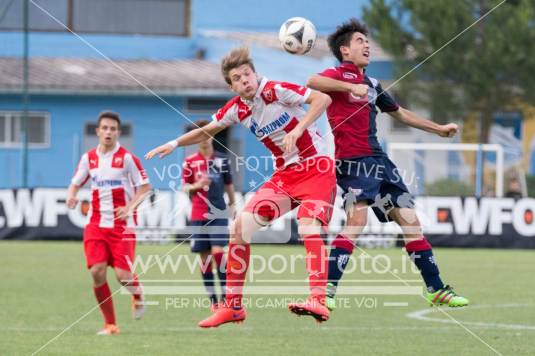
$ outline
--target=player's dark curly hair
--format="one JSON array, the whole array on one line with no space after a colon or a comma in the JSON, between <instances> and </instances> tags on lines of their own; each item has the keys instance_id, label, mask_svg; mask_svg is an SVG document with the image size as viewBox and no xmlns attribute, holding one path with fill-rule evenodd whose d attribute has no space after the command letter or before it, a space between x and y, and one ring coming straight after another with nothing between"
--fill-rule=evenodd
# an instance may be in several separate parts
<instances>
[{"instance_id":1,"label":"player's dark curly hair","mask_svg":"<svg viewBox=\"0 0 535 356\"><path fill-rule=\"evenodd\" d=\"M343 61L342 54L340 50L340 46L349 46L353 33L357 32L361 33L366 36L368 35L368 30L367 26L363 23L359 22L356 18L352 18L337 27L335 32L329 35L327 40L330 49L334 56L341 62Z\"/></svg>"}]
</instances>

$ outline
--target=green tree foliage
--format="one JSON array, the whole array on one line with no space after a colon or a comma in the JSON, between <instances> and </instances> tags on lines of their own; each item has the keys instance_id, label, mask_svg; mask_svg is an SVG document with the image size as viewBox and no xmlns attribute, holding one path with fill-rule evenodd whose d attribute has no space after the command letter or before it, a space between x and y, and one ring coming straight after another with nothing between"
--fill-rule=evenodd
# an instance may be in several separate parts
<instances>
[{"instance_id":1,"label":"green tree foliage","mask_svg":"<svg viewBox=\"0 0 535 356\"><path fill-rule=\"evenodd\" d=\"M432 183L426 184L426 189L425 194L431 196L474 196L474 187L460 181L449 179L442 179Z\"/></svg>"},{"instance_id":2,"label":"green tree foliage","mask_svg":"<svg viewBox=\"0 0 535 356\"><path fill-rule=\"evenodd\" d=\"M412 73L399 82L395 88L410 100L414 100L430 109L433 118L438 121L461 119L469 112L479 112L480 122L479 142L487 142L493 112L507 109L515 99L535 103L535 0L508 0L433 56ZM396 74L398 78L432 54L498 4L503 0L462 0L440 1L418 0L372 0L364 10L364 19L370 30L372 38L394 56Z\"/></svg>"}]
</instances>

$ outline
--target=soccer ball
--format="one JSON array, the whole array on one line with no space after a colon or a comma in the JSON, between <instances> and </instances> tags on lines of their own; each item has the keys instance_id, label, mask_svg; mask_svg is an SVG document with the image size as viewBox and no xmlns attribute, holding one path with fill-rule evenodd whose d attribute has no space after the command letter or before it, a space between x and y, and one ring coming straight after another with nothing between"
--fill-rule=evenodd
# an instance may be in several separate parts
<instances>
[{"instance_id":1,"label":"soccer ball","mask_svg":"<svg viewBox=\"0 0 535 356\"><path fill-rule=\"evenodd\" d=\"M279 35L279 40L284 50L292 54L296 54L303 55L310 51L314 46L316 38L316 30L314 25L307 19L300 17L293 17L284 22L280 28Z\"/></svg>"}]
</instances>

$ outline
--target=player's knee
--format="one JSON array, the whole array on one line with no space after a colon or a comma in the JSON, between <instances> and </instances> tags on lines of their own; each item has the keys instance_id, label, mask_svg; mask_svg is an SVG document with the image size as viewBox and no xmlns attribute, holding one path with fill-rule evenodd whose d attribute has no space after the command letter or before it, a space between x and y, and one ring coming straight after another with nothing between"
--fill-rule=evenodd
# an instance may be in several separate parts
<instances>
[{"instance_id":1,"label":"player's knee","mask_svg":"<svg viewBox=\"0 0 535 356\"><path fill-rule=\"evenodd\" d=\"M366 225L367 223L367 215L357 214L356 215L349 217L345 226L343 234L351 239L356 239L360 234Z\"/></svg>"},{"instance_id":2,"label":"player's knee","mask_svg":"<svg viewBox=\"0 0 535 356\"><path fill-rule=\"evenodd\" d=\"M243 235L243 227L241 219L238 217L231 223L230 230L230 235L229 239L231 243L238 244L243 244L245 243L242 237Z\"/></svg>"},{"instance_id":3,"label":"player's knee","mask_svg":"<svg viewBox=\"0 0 535 356\"><path fill-rule=\"evenodd\" d=\"M127 285L128 284L132 281L133 277L132 273L129 271L118 269L116 269L115 274L116 272L116 277L119 283L123 285Z\"/></svg>"},{"instance_id":4,"label":"player's knee","mask_svg":"<svg viewBox=\"0 0 535 356\"><path fill-rule=\"evenodd\" d=\"M106 282L106 266L104 265L95 265L90 268L91 275L95 284L98 285L102 284Z\"/></svg>"},{"instance_id":5,"label":"player's knee","mask_svg":"<svg viewBox=\"0 0 535 356\"><path fill-rule=\"evenodd\" d=\"M229 229L231 237L241 233L241 225L239 221L239 218L235 218L230 224Z\"/></svg>"}]
</instances>

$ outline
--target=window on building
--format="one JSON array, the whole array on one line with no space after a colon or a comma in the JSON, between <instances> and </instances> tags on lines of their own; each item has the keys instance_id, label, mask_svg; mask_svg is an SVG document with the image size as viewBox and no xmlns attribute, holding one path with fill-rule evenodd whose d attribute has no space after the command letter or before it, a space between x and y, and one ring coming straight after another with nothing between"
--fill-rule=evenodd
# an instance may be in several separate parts
<instances>
[{"instance_id":1,"label":"window on building","mask_svg":"<svg viewBox=\"0 0 535 356\"><path fill-rule=\"evenodd\" d=\"M44 31L61 31L66 29L63 26L53 19L50 15L54 17L60 22L64 24L68 24L68 0L33 0L38 7L29 2L29 24L31 30ZM24 0L0 0L0 17L0 29L15 30L23 30L23 12ZM49 14L45 13L43 10L46 10ZM44 8L42 11L39 7Z\"/></svg>"},{"instance_id":2,"label":"window on building","mask_svg":"<svg viewBox=\"0 0 535 356\"><path fill-rule=\"evenodd\" d=\"M187 100L186 107L189 112L207 113L210 114L214 113L226 104L229 98L188 98Z\"/></svg>"},{"instance_id":3,"label":"window on building","mask_svg":"<svg viewBox=\"0 0 535 356\"><path fill-rule=\"evenodd\" d=\"M47 0L33 0L36 5L30 3L29 12L30 29L40 31L67 31L66 26L71 30L77 32L84 32L130 34L169 35L187 36L189 32L189 22L190 0ZM0 29L9 30L23 30L23 0L0 0ZM51 17L56 17L60 24Z\"/></svg>"},{"instance_id":4,"label":"window on building","mask_svg":"<svg viewBox=\"0 0 535 356\"><path fill-rule=\"evenodd\" d=\"M23 112L0 112L0 147L21 147L23 139ZM50 143L50 119L49 114L46 113L30 112L28 118L28 142L30 148L41 148L48 147Z\"/></svg>"}]
</instances>

